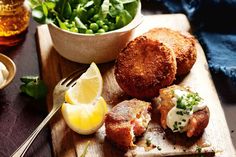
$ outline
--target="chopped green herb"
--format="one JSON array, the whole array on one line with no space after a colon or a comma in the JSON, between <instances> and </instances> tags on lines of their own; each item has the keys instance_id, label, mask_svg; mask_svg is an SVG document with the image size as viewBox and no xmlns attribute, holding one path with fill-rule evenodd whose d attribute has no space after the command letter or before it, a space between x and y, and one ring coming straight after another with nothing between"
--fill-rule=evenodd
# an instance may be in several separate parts
<instances>
[{"instance_id":1,"label":"chopped green herb","mask_svg":"<svg viewBox=\"0 0 236 157\"><path fill-rule=\"evenodd\" d=\"M176 114L181 115L183 116L183 114L184 116L183 111L177 111Z\"/></svg>"},{"instance_id":2,"label":"chopped green herb","mask_svg":"<svg viewBox=\"0 0 236 157\"><path fill-rule=\"evenodd\" d=\"M199 153L201 153L202 149L200 146L197 146L196 148L196 152Z\"/></svg>"},{"instance_id":3,"label":"chopped green herb","mask_svg":"<svg viewBox=\"0 0 236 157\"><path fill-rule=\"evenodd\" d=\"M178 130L178 124L176 120L173 126L174 130Z\"/></svg>"},{"instance_id":4,"label":"chopped green herb","mask_svg":"<svg viewBox=\"0 0 236 157\"><path fill-rule=\"evenodd\" d=\"M188 111L186 111L185 114L189 115L191 113Z\"/></svg>"},{"instance_id":5,"label":"chopped green herb","mask_svg":"<svg viewBox=\"0 0 236 157\"><path fill-rule=\"evenodd\" d=\"M192 107L199 104L199 102L203 99L197 94L199 93L189 93L186 95L184 95L178 98L177 101L177 105L176 107L180 109L191 111L194 108ZM189 114L189 112L185 113L188 114Z\"/></svg>"},{"instance_id":6,"label":"chopped green herb","mask_svg":"<svg viewBox=\"0 0 236 157\"><path fill-rule=\"evenodd\" d=\"M151 140L152 139L148 138L146 140L146 145L149 146L151 145Z\"/></svg>"},{"instance_id":7,"label":"chopped green herb","mask_svg":"<svg viewBox=\"0 0 236 157\"><path fill-rule=\"evenodd\" d=\"M160 146L155 147L160 151L162 150Z\"/></svg>"},{"instance_id":8,"label":"chopped green herb","mask_svg":"<svg viewBox=\"0 0 236 157\"><path fill-rule=\"evenodd\" d=\"M177 108L185 110L186 108L186 106L183 101L184 97L182 96L178 98L177 101Z\"/></svg>"},{"instance_id":9,"label":"chopped green herb","mask_svg":"<svg viewBox=\"0 0 236 157\"><path fill-rule=\"evenodd\" d=\"M90 141L88 141L85 147L83 153L79 156L81 157L85 157L87 153L88 147L90 143Z\"/></svg>"}]
</instances>

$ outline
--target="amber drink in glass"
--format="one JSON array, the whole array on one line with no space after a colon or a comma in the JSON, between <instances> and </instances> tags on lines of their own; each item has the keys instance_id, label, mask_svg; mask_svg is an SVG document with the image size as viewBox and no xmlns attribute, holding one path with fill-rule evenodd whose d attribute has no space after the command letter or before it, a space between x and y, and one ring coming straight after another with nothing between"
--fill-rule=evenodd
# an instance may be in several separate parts
<instances>
[{"instance_id":1,"label":"amber drink in glass","mask_svg":"<svg viewBox=\"0 0 236 157\"><path fill-rule=\"evenodd\" d=\"M0 46L13 46L18 44L22 42L24 39L28 27L30 15L28 7L25 5L24 0L0 0Z\"/></svg>"}]
</instances>

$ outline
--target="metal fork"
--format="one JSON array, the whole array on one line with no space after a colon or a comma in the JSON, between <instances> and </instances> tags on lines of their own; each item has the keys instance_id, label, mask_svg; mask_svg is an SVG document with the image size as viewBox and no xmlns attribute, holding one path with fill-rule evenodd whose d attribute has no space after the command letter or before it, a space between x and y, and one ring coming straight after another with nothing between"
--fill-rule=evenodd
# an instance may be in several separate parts
<instances>
[{"instance_id":1,"label":"metal fork","mask_svg":"<svg viewBox=\"0 0 236 157\"><path fill-rule=\"evenodd\" d=\"M22 144L11 156L12 157L23 157L32 143L39 133L49 121L53 116L61 107L64 101L64 97L65 91L74 85L75 85L76 81L81 75L81 74L85 72L85 70L89 67L85 66L77 70L72 73L67 77L61 80L55 87L53 93L53 105L52 109L47 116L34 131Z\"/></svg>"}]
</instances>

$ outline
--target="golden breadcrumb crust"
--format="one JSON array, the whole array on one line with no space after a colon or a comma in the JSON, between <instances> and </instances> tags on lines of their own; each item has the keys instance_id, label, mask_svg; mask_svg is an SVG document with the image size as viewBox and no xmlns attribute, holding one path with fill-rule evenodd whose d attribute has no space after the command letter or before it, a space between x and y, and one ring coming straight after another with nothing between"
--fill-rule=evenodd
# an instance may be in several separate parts
<instances>
[{"instance_id":1,"label":"golden breadcrumb crust","mask_svg":"<svg viewBox=\"0 0 236 157\"><path fill-rule=\"evenodd\" d=\"M118 83L121 88L128 94L134 97L143 99L144 98L152 98L159 95L159 89L160 89L169 85L174 81L177 67L174 52L168 47L164 44L145 36L140 36L129 42L127 46L119 54L116 61L115 68L115 76Z\"/></svg>"},{"instance_id":2,"label":"golden breadcrumb crust","mask_svg":"<svg viewBox=\"0 0 236 157\"><path fill-rule=\"evenodd\" d=\"M184 75L188 73L189 72L196 61L197 55L196 45L196 41L194 37L188 33L182 34L180 32L176 31L166 28L154 28L145 33L144 35L154 40L155 39L165 44L171 48L174 52L176 56L177 66L177 75Z\"/></svg>"}]
</instances>

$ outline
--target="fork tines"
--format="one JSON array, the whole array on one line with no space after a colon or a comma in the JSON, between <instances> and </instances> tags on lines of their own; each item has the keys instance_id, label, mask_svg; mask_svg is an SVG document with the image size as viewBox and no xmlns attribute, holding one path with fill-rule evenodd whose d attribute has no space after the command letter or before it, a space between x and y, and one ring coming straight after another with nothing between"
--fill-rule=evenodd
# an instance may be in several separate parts
<instances>
[{"instance_id":1,"label":"fork tines","mask_svg":"<svg viewBox=\"0 0 236 157\"><path fill-rule=\"evenodd\" d=\"M74 82L86 71L89 66L88 65L84 65L86 66L83 66L73 72L61 82L61 85L64 85L66 83L67 88L69 86L73 83L75 83L71 86L73 86L77 83Z\"/></svg>"}]
</instances>

